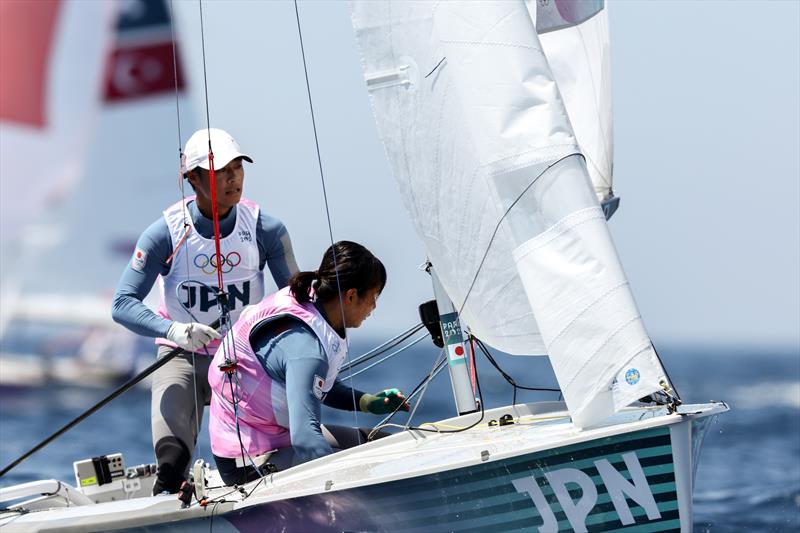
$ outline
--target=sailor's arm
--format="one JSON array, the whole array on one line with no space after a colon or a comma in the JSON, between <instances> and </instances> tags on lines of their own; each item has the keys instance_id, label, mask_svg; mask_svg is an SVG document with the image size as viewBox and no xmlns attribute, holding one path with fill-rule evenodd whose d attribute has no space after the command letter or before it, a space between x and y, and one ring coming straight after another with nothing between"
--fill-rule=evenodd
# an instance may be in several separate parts
<instances>
[{"instance_id":1,"label":"sailor's arm","mask_svg":"<svg viewBox=\"0 0 800 533\"><path fill-rule=\"evenodd\" d=\"M357 389L349 387L337 379L330 390L324 398L323 402L326 406L338 409L351 411L356 410L354 406L358 406L361 399L365 393Z\"/></svg>"},{"instance_id":2,"label":"sailor's arm","mask_svg":"<svg viewBox=\"0 0 800 533\"><path fill-rule=\"evenodd\" d=\"M113 320L140 335L151 337L165 337L173 322L158 315L142 302L152 288L159 274L165 275L170 271L166 261L172 250L171 237L165 221L161 218L153 223L139 238L133 255L125 269L117 286L112 303L112 316Z\"/></svg>"},{"instance_id":3,"label":"sailor's arm","mask_svg":"<svg viewBox=\"0 0 800 533\"><path fill-rule=\"evenodd\" d=\"M387 389L373 394L369 394L350 387L337 380L326 396L323 403L327 406L344 410L354 410L354 404L361 412L376 414L387 414L397 410L409 411L409 406L401 390L395 388Z\"/></svg>"},{"instance_id":4,"label":"sailor's arm","mask_svg":"<svg viewBox=\"0 0 800 533\"><path fill-rule=\"evenodd\" d=\"M332 449L322 434L320 424L320 389L313 386L318 376L326 376L328 368L327 358L321 344L312 331L303 322L295 318L286 317L257 325L250 334L250 343L258 358L262 361L269 376L276 381L284 383L286 388L290 436L298 463L308 461L331 453Z\"/></svg>"},{"instance_id":5,"label":"sailor's arm","mask_svg":"<svg viewBox=\"0 0 800 533\"><path fill-rule=\"evenodd\" d=\"M292 357L287 361L286 372L286 388L289 417L289 425L291 441L298 464L330 454L333 450L322 434L320 423L321 404L320 400L321 390L318 384L318 380L327 373L327 361L308 357Z\"/></svg>"},{"instance_id":6,"label":"sailor's arm","mask_svg":"<svg viewBox=\"0 0 800 533\"><path fill-rule=\"evenodd\" d=\"M295 258L289 234L284 224L279 220L266 214L262 210L257 223L256 231L260 260L259 266L263 270L267 266L278 288L286 287L290 277L299 270Z\"/></svg>"}]
</instances>

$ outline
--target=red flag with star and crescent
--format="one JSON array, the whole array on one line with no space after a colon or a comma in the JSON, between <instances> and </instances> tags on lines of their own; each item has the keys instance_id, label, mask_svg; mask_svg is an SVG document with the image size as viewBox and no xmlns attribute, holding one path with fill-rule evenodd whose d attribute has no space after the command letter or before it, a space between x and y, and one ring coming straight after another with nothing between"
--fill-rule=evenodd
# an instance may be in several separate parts
<instances>
[{"instance_id":1,"label":"red flag with star and crescent","mask_svg":"<svg viewBox=\"0 0 800 533\"><path fill-rule=\"evenodd\" d=\"M164 0L129 0L124 3L117 22L115 46L108 63L105 78L105 99L109 102L119 102L166 93L173 93L184 88L184 83L179 53L173 39L169 9Z\"/></svg>"}]
</instances>

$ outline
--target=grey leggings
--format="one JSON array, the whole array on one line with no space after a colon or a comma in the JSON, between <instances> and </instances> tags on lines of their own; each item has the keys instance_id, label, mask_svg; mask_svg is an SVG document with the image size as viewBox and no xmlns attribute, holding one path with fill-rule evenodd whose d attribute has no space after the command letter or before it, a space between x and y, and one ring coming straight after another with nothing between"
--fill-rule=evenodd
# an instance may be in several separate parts
<instances>
[{"instance_id":1,"label":"grey leggings","mask_svg":"<svg viewBox=\"0 0 800 533\"><path fill-rule=\"evenodd\" d=\"M186 476L204 413L204 406L209 404L211 395L207 377L211 357L205 354L194 354L194 369L191 353L182 353L174 358L154 373L151 386L151 424L154 449L158 466L158 475L153 491L154 495L164 491L177 492ZM159 346L158 353L159 359L171 351L171 347Z\"/></svg>"}]
</instances>

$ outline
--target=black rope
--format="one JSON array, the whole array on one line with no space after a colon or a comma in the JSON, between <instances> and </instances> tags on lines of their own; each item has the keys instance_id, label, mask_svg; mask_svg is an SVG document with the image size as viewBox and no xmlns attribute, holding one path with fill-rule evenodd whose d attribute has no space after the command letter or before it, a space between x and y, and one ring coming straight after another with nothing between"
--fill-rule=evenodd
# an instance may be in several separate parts
<instances>
[{"instance_id":1,"label":"black rope","mask_svg":"<svg viewBox=\"0 0 800 533\"><path fill-rule=\"evenodd\" d=\"M501 375L513 388L512 405L516 405L516 401L517 389L547 392L561 392L561 390L557 388L529 387L517 384L513 377L504 371L499 365L481 340L473 337L481 350L490 362ZM476 373L476 379L477 377L477 371Z\"/></svg>"},{"instance_id":2,"label":"black rope","mask_svg":"<svg viewBox=\"0 0 800 533\"><path fill-rule=\"evenodd\" d=\"M433 74L446 59L446 56L445 56L438 62L428 74L423 77L426 78L427 78Z\"/></svg>"},{"instance_id":3,"label":"black rope","mask_svg":"<svg viewBox=\"0 0 800 533\"><path fill-rule=\"evenodd\" d=\"M556 165L570 157L575 156L581 156L581 152L575 152L562 157L546 167L542 172L533 179L510 205L497 223L481 260L469 288L459 309L457 314L461 315L483 266L496 236L502 223L510 212L527 192L547 171Z\"/></svg>"}]
</instances>

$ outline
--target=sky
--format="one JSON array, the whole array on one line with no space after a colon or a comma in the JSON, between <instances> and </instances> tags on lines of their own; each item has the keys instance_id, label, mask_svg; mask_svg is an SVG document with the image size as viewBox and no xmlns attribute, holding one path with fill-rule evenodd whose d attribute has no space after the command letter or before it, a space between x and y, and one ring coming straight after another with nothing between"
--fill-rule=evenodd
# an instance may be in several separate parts
<instances>
[{"instance_id":1,"label":"sky","mask_svg":"<svg viewBox=\"0 0 800 533\"><path fill-rule=\"evenodd\" d=\"M615 189L623 204L609 224L647 328L656 343L697 343L732 347L797 349L800 344L800 24L800 3L792 1L739 2L637 1L609 2L614 99ZM288 2L218 1L203 1L209 115L213 125L229 129L256 160L247 170L246 192L287 224L302 269L315 268L323 249L330 243L293 3ZM303 1L299 9L333 238L361 241L388 265L389 282L373 318L364 325L364 334L398 331L416 322L416 305L431 297L429 279L416 268L426 257L396 192L370 110L346 3ZM180 1L176 17L190 80L195 88L203 82L198 5ZM204 93L192 94L193 105L204 115Z\"/></svg>"}]
</instances>

